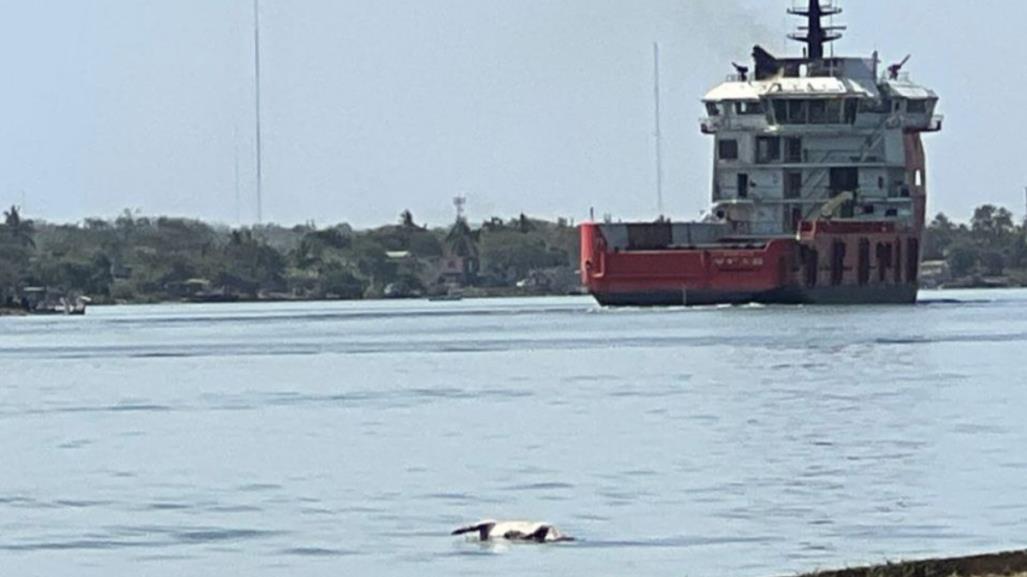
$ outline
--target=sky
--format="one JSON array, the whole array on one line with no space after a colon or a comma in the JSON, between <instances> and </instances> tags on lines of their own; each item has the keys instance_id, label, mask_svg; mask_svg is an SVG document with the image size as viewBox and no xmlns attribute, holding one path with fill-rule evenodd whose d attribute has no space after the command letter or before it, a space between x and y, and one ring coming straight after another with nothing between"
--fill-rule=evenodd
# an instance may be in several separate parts
<instances>
[{"instance_id":1,"label":"sky","mask_svg":"<svg viewBox=\"0 0 1027 577\"><path fill-rule=\"evenodd\" d=\"M694 218L709 204L712 142L698 131L702 96L732 72L731 61L746 62L756 42L779 54L798 54L802 47L784 39L797 23L784 12L790 0L262 0L264 220L283 224L348 222L361 228L396 221L401 210L411 209L418 221L440 226L453 219L452 197L466 195L471 220L524 213L543 218L586 219L590 209L625 220L656 217L653 123L653 41L661 44L666 213L677 219ZM115 216L127 209L149 215L187 216L229 224L256 222L252 0L0 0L0 205L20 204L29 217L57 222ZM999 203L1022 215L1027 172L1023 142L1027 133L1027 40L1021 32L1027 4L1017 0L847 0L840 20L850 27L836 48L839 55L868 56L877 48L886 64L912 54L907 71L940 94L945 131L927 136L930 208L965 220L979 203Z\"/></svg>"}]
</instances>

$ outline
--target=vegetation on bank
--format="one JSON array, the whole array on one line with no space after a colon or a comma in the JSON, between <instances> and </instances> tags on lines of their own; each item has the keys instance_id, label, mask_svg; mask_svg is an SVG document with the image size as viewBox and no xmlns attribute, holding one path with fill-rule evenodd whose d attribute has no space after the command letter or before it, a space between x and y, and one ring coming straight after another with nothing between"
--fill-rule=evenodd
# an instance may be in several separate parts
<instances>
[{"instance_id":1,"label":"vegetation on bank","mask_svg":"<svg viewBox=\"0 0 1027 577\"><path fill-rule=\"evenodd\" d=\"M455 289L520 293L562 291L576 268L579 250L576 229L566 221L548 222L522 216L509 220L494 218L475 228L462 218L449 228L429 228L416 224L413 216L406 210L396 224L359 232L344 224L323 228L310 225L290 227L267 225L234 229L189 219L140 217L127 212L112 220L88 219L78 224L54 224L25 220L16 208L9 209L0 228L0 305L18 305L27 287L44 287L52 293L89 296L96 302L149 302L173 300L342 299L444 295Z\"/></svg>"},{"instance_id":2,"label":"vegetation on bank","mask_svg":"<svg viewBox=\"0 0 1027 577\"><path fill-rule=\"evenodd\" d=\"M561 294L576 290L579 249L576 227L564 220L549 222L521 216L511 219L492 218L476 226L461 218L448 228L430 228L418 225L408 210L394 224L360 232L345 224L328 227L263 225L235 229L188 219L142 217L126 212L113 220L89 219L75 225L28 221L14 207L4 212L0 230L0 306L18 306L29 287L44 288L57 295L87 295L97 302L149 302L173 300L348 299L443 295L456 290L472 294ZM956 223L941 213L931 221L925 235L923 256L935 272L924 276L946 286L1027 286L1027 230L1004 208L987 205L977 208L968 223Z\"/></svg>"},{"instance_id":3,"label":"vegetation on bank","mask_svg":"<svg viewBox=\"0 0 1027 577\"><path fill-rule=\"evenodd\" d=\"M944 287L1027 286L1027 229L1025 223L1017 224L1010 210L992 205L985 205L976 209L969 223L955 223L943 214L937 215L925 231L923 261L944 262L943 270L938 270L937 281Z\"/></svg>"}]
</instances>

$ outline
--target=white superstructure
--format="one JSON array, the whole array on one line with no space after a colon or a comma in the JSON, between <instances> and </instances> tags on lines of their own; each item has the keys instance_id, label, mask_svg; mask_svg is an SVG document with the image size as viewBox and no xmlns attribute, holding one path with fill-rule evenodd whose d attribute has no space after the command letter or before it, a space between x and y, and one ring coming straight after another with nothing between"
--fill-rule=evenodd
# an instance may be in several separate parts
<instances>
[{"instance_id":1,"label":"white superstructure","mask_svg":"<svg viewBox=\"0 0 1027 577\"><path fill-rule=\"evenodd\" d=\"M712 189L714 219L731 221L743 233L759 236L793 235L800 220L812 220L824 208L837 209L841 218L896 219L918 229L922 227L926 187L925 161L919 134L941 130L942 118L935 114L939 97L931 90L911 81L902 69L906 61L883 69L876 53L869 58L825 57L822 45L840 37L839 28L820 25L821 18L840 13L840 9L811 0L808 7L791 11L810 20L795 39L808 44L803 58L776 58L758 46L754 50L755 70L736 65L737 73L704 97L707 115L702 121L702 132L715 136L715 160Z\"/></svg>"}]
</instances>

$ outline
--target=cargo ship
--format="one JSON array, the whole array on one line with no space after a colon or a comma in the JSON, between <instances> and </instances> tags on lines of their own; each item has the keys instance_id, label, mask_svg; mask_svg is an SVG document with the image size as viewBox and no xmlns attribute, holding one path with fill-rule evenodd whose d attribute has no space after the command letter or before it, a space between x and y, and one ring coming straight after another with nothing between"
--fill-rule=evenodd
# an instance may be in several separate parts
<instances>
[{"instance_id":1,"label":"cargo ship","mask_svg":"<svg viewBox=\"0 0 1027 577\"><path fill-rule=\"evenodd\" d=\"M943 118L935 113L939 99L935 92L912 81L904 69L910 57L885 67L876 51L871 57L838 57L824 52L846 27L831 24L841 7L813 0L788 10L806 21L790 38L805 46L801 57L777 57L758 45L753 50L753 67L734 64L735 73L705 96L701 132L714 140L712 208L701 222L673 222L664 218L639 223L587 222L580 227L582 283L600 304L608 306L662 306L761 303L766 304L909 304L917 302L921 236L924 228L927 192L926 158L921 135L942 130Z\"/></svg>"}]
</instances>

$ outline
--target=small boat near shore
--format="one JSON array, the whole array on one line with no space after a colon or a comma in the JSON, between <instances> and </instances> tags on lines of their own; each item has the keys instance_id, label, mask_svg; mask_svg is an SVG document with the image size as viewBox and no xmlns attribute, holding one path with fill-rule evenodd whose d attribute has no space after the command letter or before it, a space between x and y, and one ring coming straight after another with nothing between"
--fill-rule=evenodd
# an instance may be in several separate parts
<instances>
[{"instance_id":1,"label":"small boat near shore","mask_svg":"<svg viewBox=\"0 0 1027 577\"><path fill-rule=\"evenodd\" d=\"M93 300L85 296L72 296L68 295L56 296L46 288L40 287L28 287L23 290L18 308L8 308L7 311L18 310L21 314L34 316L49 315L80 316L85 315L88 306Z\"/></svg>"},{"instance_id":2,"label":"small boat near shore","mask_svg":"<svg viewBox=\"0 0 1027 577\"><path fill-rule=\"evenodd\" d=\"M462 301L464 297L459 294L445 294L443 295L438 295L429 297L428 300L431 302L455 302Z\"/></svg>"},{"instance_id":3,"label":"small boat near shore","mask_svg":"<svg viewBox=\"0 0 1027 577\"><path fill-rule=\"evenodd\" d=\"M467 296L466 291L457 287L450 286L443 292L439 292L427 295L427 300L431 302L455 302L464 300Z\"/></svg>"}]
</instances>

